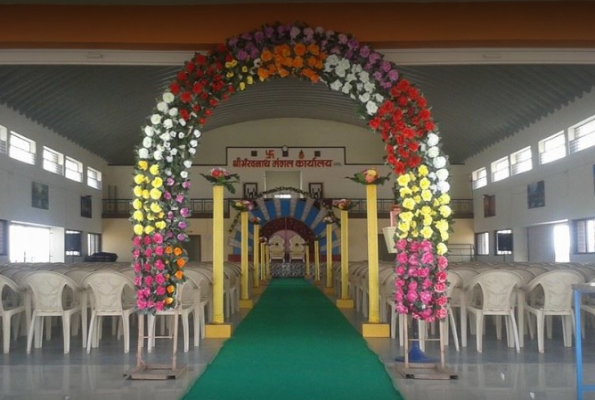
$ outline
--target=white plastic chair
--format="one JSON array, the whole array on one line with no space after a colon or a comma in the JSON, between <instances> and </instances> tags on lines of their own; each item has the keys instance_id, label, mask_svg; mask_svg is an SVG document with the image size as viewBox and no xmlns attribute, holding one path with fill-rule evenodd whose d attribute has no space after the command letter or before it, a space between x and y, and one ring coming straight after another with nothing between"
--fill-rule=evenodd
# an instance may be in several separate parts
<instances>
[{"instance_id":1,"label":"white plastic chair","mask_svg":"<svg viewBox=\"0 0 595 400\"><path fill-rule=\"evenodd\" d=\"M4 354L8 354L10 350L11 326L12 317L16 316L16 322L13 326L13 340L17 340L20 318L20 314L25 312L24 297L24 293L15 282L8 278L0 275L0 294L2 297L0 300L0 318L2 318L3 350Z\"/></svg>"},{"instance_id":2,"label":"white plastic chair","mask_svg":"<svg viewBox=\"0 0 595 400\"><path fill-rule=\"evenodd\" d=\"M489 315L504 316L506 322L508 347L516 347L516 351L520 353L518 333L514 310L517 289L522 285L522 279L517 275L507 270L491 270L479 274L472 278L465 286L464 293L463 304L461 304L461 319L466 318L467 312L471 312L475 317L475 324L477 351L481 353L482 349L484 316ZM476 288L480 290L481 298L474 297L473 293ZM465 338L467 334L466 329L460 334Z\"/></svg>"},{"instance_id":3,"label":"white plastic chair","mask_svg":"<svg viewBox=\"0 0 595 400\"><path fill-rule=\"evenodd\" d=\"M62 274L56 272L39 270L31 273L24 278L24 282L31 290L33 301L33 306L32 315L27 338L27 352L30 354L34 335L36 340L35 347L40 349L42 346L43 317L58 316L62 318L64 346L64 353L68 355L70 348L70 331L72 316L81 312L81 305L75 302L75 296L67 296L74 302L64 304L65 292L68 289L75 293L81 291L80 286L75 283L72 279ZM86 334L86 326L83 324L83 335Z\"/></svg>"},{"instance_id":4,"label":"white plastic chair","mask_svg":"<svg viewBox=\"0 0 595 400\"><path fill-rule=\"evenodd\" d=\"M195 311L196 301L184 301L189 298L183 293L187 291L194 292L197 296L198 292L192 280L187 280L178 286L178 298L181 299L178 311L172 309L160 311L156 311L155 314L148 314L148 333L149 333L147 350L150 354L155 344L155 327L156 317L160 316L173 317L173 324L177 324L176 312L179 312L182 322L184 345L184 352L189 352L189 315ZM195 330L195 342L199 332ZM174 331L170 327L170 332Z\"/></svg>"},{"instance_id":5,"label":"white plastic chair","mask_svg":"<svg viewBox=\"0 0 595 400\"><path fill-rule=\"evenodd\" d=\"M544 353L544 332L545 318L548 316L560 316L562 320L564 343L565 347L572 347L572 333L574 317L572 306L572 284L583 283L585 280L583 275L577 271L569 270L553 270L535 277L532 281L528 283L525 290L527 294L527 301L524 306L525 311L535 316L537 327L538 349L540 353ZM533 302L530 293L540 287L543 291L543 296ZM532 339L534 336L534 322L531 318L529 321L529 331ZM548 324L548 338L552 338L551 326L552 325Z\"/></svg>"},{"instance_id":6,"label":"white plastic chair","mask_svg":"<svg viewBox=\"0 0 595 400\"><path fill-rule=\"evenodd\" d=\"M100 318L107 316L117 316L121 317L124 340L124 353L128 353L130 346L130 317L134 311L133 305L123 303L124 291L126 287L134 290L134 281L120 272L107 270L94 272L88 275L82 282L82 286L86 288L92 293L91 310L91 317L89 325L88 337L86 343L87 353L90 353L92 347L98 347L99 343L99 330L101 327ZM87 305L83 303L83 308Z\"/></svg>"}]
</instances>

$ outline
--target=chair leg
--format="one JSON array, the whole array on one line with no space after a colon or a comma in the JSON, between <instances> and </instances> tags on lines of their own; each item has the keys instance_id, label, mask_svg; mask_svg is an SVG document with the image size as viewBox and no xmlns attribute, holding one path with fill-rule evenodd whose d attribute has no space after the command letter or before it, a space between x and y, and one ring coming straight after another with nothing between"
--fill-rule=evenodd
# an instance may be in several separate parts
<instances>
[{"instance_id":1,"label":"chair leg","mask_svg":"<svg viewBox=\"0 0 595 400\"><path fill-rule=\"evenodd\" d=\"M29 325L29 329L27 335L27 354L31 354L31 348L33 343L33 339L36 323L37 316L35 311L32 312L32 317Z\"/></svg>"},{"instance_id":2,"label":"chair leg","mask_svg":"<svg viewBox=\"0 0 595 400\"><path fill-rule=\"evenodd\" d=\"M544 327L545 319L544 314L540 313L536 315L536 316L538 343L538 351L541 353L545 352L544 351Z\"/></svg>"},{"instance_id":3,"label":"chair leg","mask_svg":"<svg viewBox=\"0 0 595 400\"><path fill-rule=\"evenodd\" d=\"M460 351L458 334L457 333L456 322L454 316L453 310L449 308L449 312L448 310L450 321L450 328L452 333L456 351L458 352ZM448 331L446 331L444 335L448 336Z\"/></svg>"},{"instance_id":4,"label":"chair leg","mask_svg":"<svg viewBox=\"0 0 595 400\"><path fill-rule=\"evenodd\" d=\"M3 343L3 351L4 355L9 353L11 335L10 332L11 315L4 315L2 318Z\"/></svg>"},{"instance_id":5,"label":"chair leg","mask_svg":"<svg viewBox=\"0 0 595 400\"><path fill-rule=\"evenodd\" d=\"M97 316L95 311L92 311L89 325L87 341L86 346L87 353L89 354L91 350L91 346L94 339L95 328Z\"/></svg>"},{"instance_id":6,"label":"chair leg","mask_svg":"<svg viewBox=\"0 0 595 400\"><path fill-rule=\"evenodd\" d=\"M474 314L475 318L476 341L477 351L482 354L483 327L483 314Z\"/></svg>"},{"instance_id":7,"label":"chair leg","mask_svg":"<svg viewBox=\"0 0 595 400\"><path fill-rule=\"evenodd\" d=\"M125 315L123 314L121 319L122 323L122 328L124 340L124 353L129 353L130 343L130 317L129 315Z\"/></svg>"},{"instance_id":8,"label":"chair leg","mask_svg":"<svg viewBox=\"0 0 595 400\"><path fill-rule=\"evenodd\" d=\"M510 314L510 319L512 327L512 332L513 332L516 349L516 353L520 353L520 349L519 338L518 328L514 315L514 310L511 309Z\"/></svg>"},{"instance_id":9,"label":"chair leg","mask_svg":"<svg viewBox=\"0 0 595 400\"><path fill-rule=\"evenodd\" d=\"M62 314L62 323L64 339L64 354L68 354L70 349L70 340L71 336L70 332L72 315L73 314L67 315Z\"/></svg>"},{"instance_id":10,"label":"chair leg","mask_svg":"<svg viewBox=\"0 0 595 400\"><path fill-rule=\"evenodd\" d=\"M567 315L563 315L561 316L563 327L564 346L567 347L572 347L572 325L571 327L572 320L571 316Z\"/></svg>"},{"instance_id":11,"label":"chair leg","mask_svg":"<svg viewBox=\"0 0 595 400\"><path fill-rule=\"evenodd\" d=\"M548 315L546 316L545 316L547 339L552 339L552 334L553 328L552 330L553 320L553 316L549 315Z\"/></svg>"}]
</instances>

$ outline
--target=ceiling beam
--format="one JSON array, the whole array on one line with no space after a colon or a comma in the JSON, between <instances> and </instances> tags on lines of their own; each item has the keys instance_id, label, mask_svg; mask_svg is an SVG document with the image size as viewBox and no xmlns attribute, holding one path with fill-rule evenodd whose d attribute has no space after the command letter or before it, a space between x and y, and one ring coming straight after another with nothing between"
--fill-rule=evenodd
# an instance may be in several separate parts
<instances>
[{"instance_id":1,"label":"ceiling beam","mask_svg":"<svg viewBox=\"0 0 595 400\"><path fill-rule=\"evenodd\" d=\"M359 40L380 49L443 48L490 48L494 47L533 48L595 48L595 31L592 27L592 17L595 13L595 2L571 1L536 1L532 2L498 2L404 3L340 3L197 5L154 6L86 5L0 5L0 49L66 49L205 50L233 35L259 28L263 23L304 21L310 25L351 33Z\"/></svg>"}]
</instances>

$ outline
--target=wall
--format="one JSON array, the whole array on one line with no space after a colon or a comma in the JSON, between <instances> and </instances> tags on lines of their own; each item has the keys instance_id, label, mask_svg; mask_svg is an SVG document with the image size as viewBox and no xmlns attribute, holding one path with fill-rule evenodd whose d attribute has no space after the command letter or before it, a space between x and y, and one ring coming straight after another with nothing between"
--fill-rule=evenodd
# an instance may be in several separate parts
<instances>
[{"instance_id":1,"label":"wall","mask_svg":"<svg viewBox=\"0 0 595 400\"><path fill-rule=\"evenodd\" d=\"M538 121L512 137L502 141L469 159L465 166L467 176L470 180L471 172L482 167L488 167L491 162L530 145L533 152L533 170L513 176L498 182L490 183L485 187L472 191L475 211L474 232L492 232L499 229L513 229L514 236L522 235L525 228L527 238L524 245L515 238L515 250L512 258L516 261L528 260L533 261L553 261L553 249L546 248L544 244L545 237L550 235L556 222L595 217L595 203L593 167L595 163L595 147L589 148L544 165L538 165L538 142L594 115L595 111L595 92L592 91L573 103ZM529 209L527 202L527 185L541 180L545 183L545 207ZM487 218L483 217L483 195L496 195L496 216ZM591 262L595 261L595 255L576 255L571 253L571 261ZM527 233L526 228L547 225L540 228L531 228Z\"/></svg>"},{"instance_id":2,"label":"wall","mask_svg":"<svg viewBox=\"0 0 595 400\"><path fill-rule=\"evenodd\" d=\"M41 225L52 228L52 249L51 260L55 262L64 261L64 228L83 231L83 255L86 250L86 233L101 233L102 227L101 215L102 211L102 191L86 186L86 172L83 183L74 182L62 176L43 170L42 165L42 154L44 145L83 162L85 169L88 165L99 171L106 171L107 164L101 159L55 133L20 115L10 108L0 105L0 124L36 142L36 165L31 165L12 159L6 154L0 154L0 218L12 222ZM49 185L49 210L32 207L32 181ZM92 218L81 218L80 196L92 196ZM8 262L8 256L0 256L0 262Z\"/></svg>"}]
</instances>

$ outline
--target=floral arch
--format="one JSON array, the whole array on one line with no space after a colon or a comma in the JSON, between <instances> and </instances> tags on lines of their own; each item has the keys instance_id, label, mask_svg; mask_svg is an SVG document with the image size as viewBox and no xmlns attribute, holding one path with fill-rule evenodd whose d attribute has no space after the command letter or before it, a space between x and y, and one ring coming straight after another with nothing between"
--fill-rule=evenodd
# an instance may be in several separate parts
<instances>
[{"instance_id":1,"label":"floral arch","mask_svg":"<svg viewBox=\"0 0 595 400\"><path fill-rule=\"evenodd\" d=\"M327 85L330 89L344 93L361 105L360 113L374 133L378 133L385 144L386 161L396 176L395 189L402 211L399 215L396 237L396 302L398 311L428 321L446 317L446 256L451 217L447 161L441 150L440 137L425 98L420 91L398 73L397 67L368 45L359 43L352 35L303 24L282 24L278 23L233 37L205 54L197 54L187 62L157 103L143 131L142 143L137 147L133 191L133 266L136 273L137 306L140 311L147 312L174 307L176 284L184 280L183 268L188 258L182 244L187 238L186 230L188 210L185 206L190 185L188 173L201 136L200 129L220 102L260 81L277 78L293 77Z\"/></svg>"}]
</instances>

